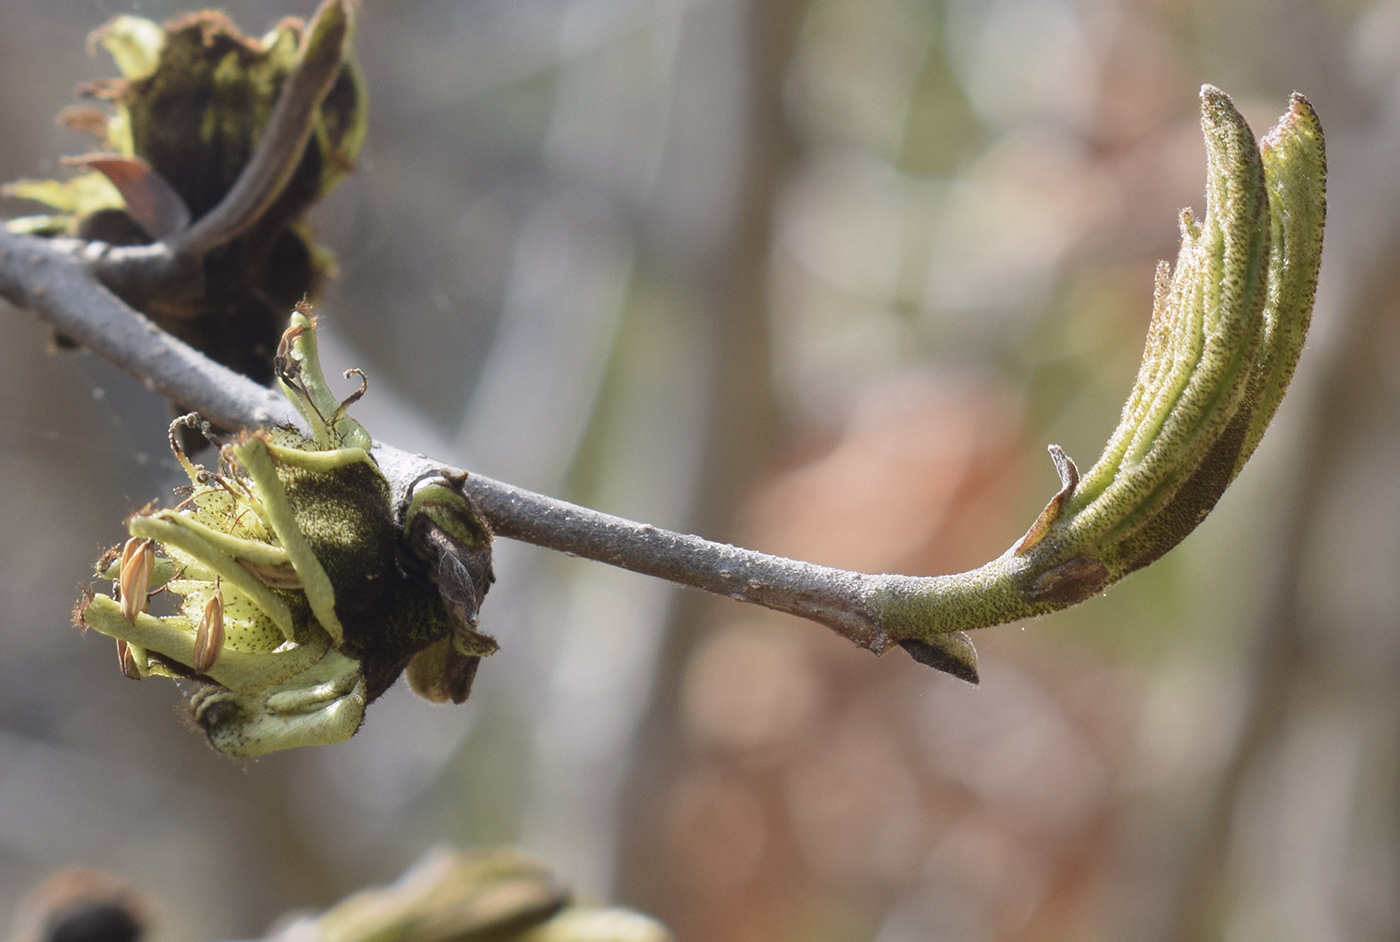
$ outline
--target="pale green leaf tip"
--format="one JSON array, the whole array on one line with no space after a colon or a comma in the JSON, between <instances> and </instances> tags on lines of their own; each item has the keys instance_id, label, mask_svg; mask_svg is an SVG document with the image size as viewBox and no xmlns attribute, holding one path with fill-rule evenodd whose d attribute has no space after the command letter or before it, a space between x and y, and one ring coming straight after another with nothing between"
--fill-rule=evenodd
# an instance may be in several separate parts
<instances>
[{"instance_id":1,"label":"pale green leaf tip","mask_svg":"<svg viewBox=\"0 0 1400 942\"><path fill-rule=\"evenodd\" d=\"M129 80L137 80L152 74L156 69L165 44L165 31L160 25L147 18L129 15L119 15L89 36L89 48L99 45L109 53L123 76Z\"/></svg>"}]
</instances>

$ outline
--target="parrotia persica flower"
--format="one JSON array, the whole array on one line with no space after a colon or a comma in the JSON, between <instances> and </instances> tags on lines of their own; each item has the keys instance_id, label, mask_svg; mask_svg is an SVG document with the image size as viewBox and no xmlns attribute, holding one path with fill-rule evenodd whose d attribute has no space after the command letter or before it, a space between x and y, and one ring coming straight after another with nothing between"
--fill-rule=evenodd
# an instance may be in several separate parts
<instances>
[{"instance_id":1,"label":"parrotia persica flower","mask_svg":"<svg viewBox=\"0 0 1400 942\"><path fill-rule=\"evenodd\" d=\"M1154 309L1137 381L1101 457L1083 476L1061 448L1049 446L1063 486L1027 533L1001 557L970 573L902 581L883 592L877 603L905 647L920 661L967 679L976 679L975 653L965 630L1058 610L1088 598L1169 551L1205 518L1254 450L1282 400L1303 347L1311 317L1321 257L1325 211L1326 162L1322 130L1312 106L1296 93L1280 122L1258 143L1225 92L1207 85L1201 91L1203 129L1208 159L1206 214L1202 220L1183 210L1177 265L1159 264Z\"/></svg>"},{"instance_id":2,"label":"parrotia persica flower","mask_svg":"<svg viewBox=\"0 0 1400 942\"><path fill-rule=\"evenodd\" d=\"M305 144L291 144L289 164L260 186L268 200L246 209L236 234L198 253L196 274L173 291L149 289L124 299L172 333L226 365L264 384L272 382L272 355L292 306L316 295L334 256L316 245L304 217L353 167L367 127L365 93L349 49L354 26L348 1L325 3L310 24L287 18L259 40L243 35L223 12L189 13L161 25L137 16L119 16L92 34L90 44L110 52L122 77L88 83L82 92L111 106L69 108L59 115L63 123L96 136L99 150L64 162L84 171L68 180L21 180L5 188L6 194L46 204L53 212L11 220L12 231L49 236L64 235L115 246L138 246L170 239L196 225L228 196L260 144L289 75L308 59L330 62L333 78L304 130Z\"/></svg>"},{"instance_id":3,"label":"parrotia persica flower","mask_svg":"<svg viewBox=\"0 0 1400 942\"><path fill-rule=\"evenodd\" d=\"M186 679L191 716L217 750L240 757L348 739L361 725L365 708L406 670L412 689L434 702L465 701L480 658L496 651L496 641L475 630L479 605L493 579L489 531L463 489L464 478L443 474L418 480L398 506L370 451L372 438L346 411L365 389L341 402L330 392L318 364L313 321L298 310L277 349L275 369L280 386L311 428L310 438L291 426L243 433L220 447L216 469L193 465L179 448L172 425L172 446L192 485L176 508L141 511L127 521L131 538L98 563L99 576L112 580L112 595L87 595L79 602L75 622L116 639L121 670L132 679L156 676ZM150 614L162 594L172 598L173 614Z\"/></svg>"}]
</instances>

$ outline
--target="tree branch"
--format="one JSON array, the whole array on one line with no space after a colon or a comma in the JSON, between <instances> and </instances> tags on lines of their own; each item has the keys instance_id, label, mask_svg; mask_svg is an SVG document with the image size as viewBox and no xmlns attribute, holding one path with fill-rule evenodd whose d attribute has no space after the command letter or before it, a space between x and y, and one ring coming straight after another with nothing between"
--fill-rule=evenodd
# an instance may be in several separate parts
<instances>
[{"instance_id":1,"label":"tree branch","mask_svg":"<svg viewBox=\"0 0 1400 942\"><path fill-rule=\"evenodd\" d=\"M215 362L169 334L123 302L97 279L85 263L86 245L72 240L45 240L13 234L0 225L0 295L17 307L37 312L61 333L91 350L153 390L186 407L198 409L207 419L224 428L256 427L297 421L296 412L282 396Z\"/></svg>"},{"instance_id":2,"label":"tree branch","mask_svg":"<svg viewBox=\"0 0 1400 942\"><path fill-rule=\"evenodd\" d=\"M1070 457L1050 446L1063 486L1025 535L1002 556L967 574L931 577L861 574L781 558L627 521L472 474L465 486L495 533L815 620L877 654L897 642L920 662L975 682L977 656L965 631L1053 611L1081 602L1168 551L1203 519L1243 464L1281 399L1306 333L1320 259L1325 173L1321 128L1301 95L1260 147L1226 95L1209 86L1202 89L1202 120L1210 167L1207 212L1199 222L1183 214L1181 253L1174 272L1159 268L1156 307L1139 378L1103 456L1082 478ZM0 233L0 295L42 314L64 333L155 389L226 429L297 422L289 403L171 337L104 288L82 255L101 248ZM461 475L439 462L376 443L373 452L400 503L425 474Z\"/></svg>"},{"instance_id":3,"label":"tree branch","mask_svg":"<svg viewBox=\"0 0 1400 942\"><path fill-rule=\"evenodd\" d=\"M924 580L901 576L870 576L764 554L619 518L470 473L466 486L496 534L798 615L825 624L856 643L878 653L895 641L883 623L880 600L888 594L903 594ZM301 423L295 411L283 397L216 363L164 331L116 297L83 264L72 243L14 235L0 228L0 294L14 305L36 312L65 334L161 394L198 411L219 426L235 428ZM416 479L429 472L459 473L444 463L378 442L373 451L396 494L402 496Z\"/></svg>"}]
</instances>

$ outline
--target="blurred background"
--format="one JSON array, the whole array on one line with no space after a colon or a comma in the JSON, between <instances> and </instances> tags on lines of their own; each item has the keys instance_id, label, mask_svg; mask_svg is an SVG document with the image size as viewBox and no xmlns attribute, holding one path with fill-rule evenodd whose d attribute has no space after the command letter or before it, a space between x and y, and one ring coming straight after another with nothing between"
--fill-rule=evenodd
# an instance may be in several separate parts
<instances>
[{"instance_id":1,"label":"blurred background","mask_svg":"<svg viewBox=\"0 0 1400 942\"><path fill-rule=\"evenodd\" d=\"M88 354L46 354L47 329L28 313L4 309L0 364L0 914L56 866L75 863L117 870L159 901L159 939L257 937L285 910L322 907L362 884L388 881L434 842L517 843L545 857L586 896L620 900L662 917L685 942L993 940L1376 940L1400 937L1400 65L1400 1L1382 0L364 0L357 48L371 96L370 135L357 172L317 210L320 235L343 267L323 306L327 368L364 367L372 385L356 413L377 436L484 473L633 518L774 552L876 572L940 573L978 566L1016 540L1058 485L1044 445L1056 441L1085 467L1098 455L1132 382L1148 321L1155 260L1174 257L1178 209L1204 210L1197 88L1221 85L1262 134L1299 89L1315 104L1328 135L1331 213L1315 326L1294 387L1255 458L1207 522L1171 555L1096 600L1051 618L979 632L980 688L923 669L898 650L878 660L818 626L504 541L482 624L502 642L465 707L434 707L395 687L349 744L232 763L182 724L174 685L123 679L109 641L69 628L67 614L100 551L123 538L122 517L181 481L165 444L166 404ZM52 122L78 83L116 71L84 50L86 33L120 12L164 19L186 8L173 0L5 0L0 12L0 179L52 175L88 142ZM226 10L254 35L311 0L227 0Z\"/></svg>"}]
</instances>

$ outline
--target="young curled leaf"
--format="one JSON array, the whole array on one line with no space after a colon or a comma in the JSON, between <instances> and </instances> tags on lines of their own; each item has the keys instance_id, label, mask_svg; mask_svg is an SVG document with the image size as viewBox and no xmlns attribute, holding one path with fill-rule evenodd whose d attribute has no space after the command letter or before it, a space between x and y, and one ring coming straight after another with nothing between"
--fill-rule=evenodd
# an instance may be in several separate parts
<instances>
[{"instance_id":1,"label":"young curled leaf","mask_svg":"<svg viewBox=\"0 0 1400 942\"><path fill-rule=\"evenodd\" d=\"M1325 184L1327 172L1322 130L1315 110L1301 94L1293 94L1288 113L1261 139L1260 146L1270 209L1270 254L1268 291L1263 314L1263 334L1251 385L1252 413L1234 470L1237 474L1258 443L1281 402L1295 370L1310 325L1321 260L1326 207Z\"/></svg>"},{"instance_id":2,"label":"young curled leaf","mask_svg":"<svg viewBox=\"0 0 1400 942\"><path fill-rule=\"evenodd\" d=\"M1227 95L1210 85L1201 90L1203 132L1209 161L1205 218L1182 211L1180 252L1175 266L1159 265L1147 341L1137 379L1100 459L1083 475L1056 445L1050 448L1063 485L1024 537L1000 558L973 572L937 578L890 577L874 592L874 606L893 637L925 663L959 674L966 657L945 664L937 639L970 629L1053 611L1080 602L1168 552L1205 518L1253 451L1281 402L1301 352L1310 320L1322 252L1326 167L1323 135L1314 110L1301 95L1293 95L1288 112L1259 144Z\"/></svg>"},{"instance_id":3,"label":"young curled leaf","mask_svg":"<svg viewBox=\"0 0 1400 942\"><path fill-rule=\"evenodd\" d=\"M1187 534L1231 479L1253 403L1249 396L1263 338L1263 312L1269 274L1270 217L1263 164L1252 133L1225 93L1207 85L1202 91L1202 126L1207 145L1208 173L1206 216L1198 225L1188 211L1182 214L1182 246L1169 283L1158 287L1143 363L1121 419L1102 456L1084 476L1050 539L1077 548L1077 555L1097 555L1118 577L1155 559ZM1203 472L1219 482L1212 494L1197 495L1186 517L1147 546L1130 538L1164 518L1180 518L1173 505L1185 485Z\"/></svg>"}]
</instances>

